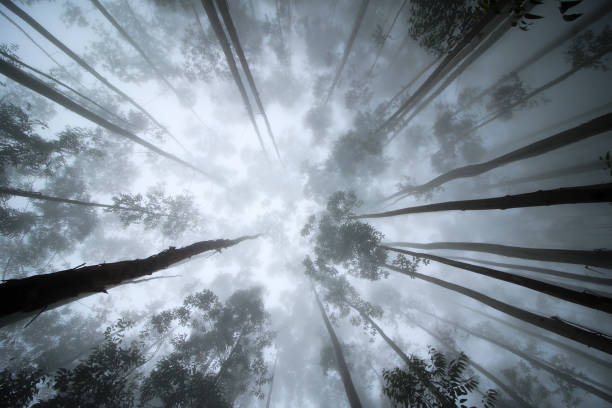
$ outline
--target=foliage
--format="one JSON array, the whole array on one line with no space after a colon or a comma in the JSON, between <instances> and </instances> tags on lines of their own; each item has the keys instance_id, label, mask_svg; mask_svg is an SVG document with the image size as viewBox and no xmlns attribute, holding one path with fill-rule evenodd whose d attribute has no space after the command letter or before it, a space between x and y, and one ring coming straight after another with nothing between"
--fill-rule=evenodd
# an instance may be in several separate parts
<instances>
[{"instance_id":1,"label":"foliage","mask_svg":"<svg viewBox=\"0 0 612 408\"><path fill-rule=\"evenodd\" d=\"M608 150L604 156L599 156L599 159L603 164L604 165L603 169L610 172L610 175L612 175L612 162L610 152Z\"/></svg>"},{"instance_id":2,"label":"foliage","mask_svg":"<svg viewBox=\"0 0 612 408\"><path fill-rule=\"evenodd\" d=\"M587 30L574 38L567 50L565 54L566 60L571 64L573 69L591 68L596 70L607 71L609 69L605 62L607 57L606 55L612 51L612 30L608 24L597 36L592 30Z\"/></svg>"},{"instance_id":3,"label":"foliage","mask_svg":"<svg viewBox=\"0 0 612 408\"><path fill-rule=\"evenodd\" d=\"M414 355L409 356L409 363L404 369L397 367L391 370L383 370L383 376L385 383L383 391L393 402L397 407L413 407L417 408L434 407L457 407L466 408L467 395L475 390L479 381L474 377L462 378L469 359L461 352L457 358L448 362L447 357L433 347L429 347L429 361L423 360ZM487 393L487 398L483 402L483 408L494 407L495 392L491 390Z\"/></svg>"},{"instance_id":4,"label":"foliage","mask_svg":"<svg viewBox=\"0 0 612 408\"><path fill-rule=\"evenodd\" d=\"M6 368L0 371L0 405L7 408L16 407L23 407L28 406L38 391L38 384L45 379L42 371L32 366L18 369Z\"/></svg>"},{"instance_id":5,"label":"foliage","mask_svg":"<svg viewBox=\"0 0 612 408\"><path fill-rule=\"evenodd\" d=\"M538 0L513 0L510 4L508 9L511 19L511 25L527 32L535 20L543 19L542 15L530 13L527 6L530 5L540 5L545 2ZM569 22L573 21L583 15L580 13L567 14L569 10L582 2L582 0L573 1L563 0L559 0L559 11L564 21ZM497 13L501 13L500 4L500 0L478 0L478 12L483 13L493 11Z\"/></svg>"},{"instance_id":6,"label":"foliage","mask_svg":"<svg viewBox=\"0 0 612 408\"><path fill-rule=\"evenodd\" d=\"M500 119L507 120L511 119L516 108L531 109L539 105L541 101L527 97L531 91L523 82L518 75L515 73L506 80L506 81L495 88L491 93L489 97L490 98L486 105L486 109L492 114L498 114Z\"/></svg>"},{"instance_id":7,"label":"foliage","mask_svg":"<svg viewBox=\"0 0 612 408\"><path fill-rule=\"evenodd\" d=\"M400 269L405 273L413 278L420 264L427 265L430 263L430 260L421 258L412 257L412 260L408 259L404 254L398 254L392 262L392 264Z\"/></svg>"}]
</instances>

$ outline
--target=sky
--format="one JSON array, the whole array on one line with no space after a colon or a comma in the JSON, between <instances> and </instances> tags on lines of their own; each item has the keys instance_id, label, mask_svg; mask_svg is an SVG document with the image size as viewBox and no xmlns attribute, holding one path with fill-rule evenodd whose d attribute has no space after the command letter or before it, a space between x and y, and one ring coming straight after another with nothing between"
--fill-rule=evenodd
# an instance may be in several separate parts
<instances>
[{"instance_id":1,"label":"sky","mask_svg":"<svg viewBox=\"0 0 612 408\"><path fill-rule=\"evenodd\" d=\"M109 322L126 313L148 314L179 305L187 294L207 287L224 300L236 290L261 285L277 337L265 356L271 367L278 356L272 406L348 406L337 372L324 373L320 364L321 350L330 343L301 263L313 245L299 233L310 215L322 211L331 192L353 189L363 202L363 213L443 201L490 197L554 188L610 182L610 173L595 166L591 171L534 181L502 185L504 181L579 164L595 163L610 147L610 131L541 156L510 164L473 178L451 181L428 197L411 197L385 207L382 198L396 191L400 182L421 183L455 167L485 161L601 115L611 101L612 75L609 70L584 69L538 96L536 106L515 111L510 120L496 120L472 134L468 143L436 132L437 114L443 105L456 107L464 90L488 87L550 41L573 28L559 16L557 1L546 1L534 11L543 16L525 31L510 29L425 108L377 157L354 158L346 152L344 165L357 169L348 177L331 157L341 137L351 133L366 134L376 122L370 115L437 58L407 36L410 6L403 10L384 45L372 76L367 74L378 52L374 39L375 30L387 30L402 1L370 1L339 82L327 105L323 101L338 67L358 11L357 1L229 1L232 15L278 146L282 162L276 158L261 112L255 109L267 156L262 151L238 91L199 1L192 3L208 36L198 39L199 29L191 8L159 6L155 1L130 1L131 15L124 0L103 0L103 4L160 65L175 88L193 103L179 101L90 2L25 1L18 5L171 130L181 143L143 131L139 136L213 175L211 179L147 151L142 146L123 144L123 158L88 171L101 177L90 193L92 202L109 202L118 193L144 193L156 185L167 194L191 194L202 219L197 226L174 238L137 226L123 228L113 215L100 213L103 221L71 252L48 261L48 272L74 266L145 257L172 246L179 247L201 240L264 234L259 238L213 254L203 254L155 275L176 277L114 288L110 293L93 295L67 306L79 314L105 308ZM441 212L368 220L390 242L470 241L540 248L593 249L609 247L612 237L612 209L608 203L465 212ZM610 371L494 322L457 305L469 306L518 325L524 324L462 296L403 275L391 274L388 279L373 282L349 278L364 298L382 307L385 313L380 324L405 352L425 357L428 345L440 344L408 320L412 317L431 328L452 329L413 309L411 304L469 327L481 327L549 361L556 358L601 383L609 382ZM432 262L420 272L475 289L508 303L548 316L557 316L612 335L609 315L505 283ZM373 339L346 319L337 321L337 333L345 345L352 374L364 406L383 406L378 373L401 362L378 336ZM106 92L99 82L2 6L0 10L14 20L80 81L69 78L18 29L1 16L0 36L2 44L16 44L19 59L100 97ZM533 375L551 392L538 406L567 406L552 376L521 361L518 357L475 337L453 331L457 346L475 361L501 375L506 368ZM528 88L533 90L568 70L566 42L519 73ZM435 251L442 256L463 256L600 276L577 265L511 259L482 253ZM49 138L67 126L96 127L91 122L50 102L54 112L41 118L49 125L39 133ZM605 401L579 390L572 391L580 406L605 407ZM575 10L589 17L606 0L589 0ZM558 282L610 293L608 287L573 281ZM612 22L609 14L588 27L596 33ZM200 60L191 60L184 44L197 43ZM433 67L399 98L404 100L433 71ZM262 402L243 395L239 406L264 406ZM574 343L578 347L611 363L610 356ZM20 86L3 77L1 93ZM106 98L125 113L129 106L115 98ZM28 206L27 199L11 199L13 207ZM475 117L486 117L485 106L474 109ZM202 78L188 75L195 68L206 72ZM25 90L16 103L33 97ZM480 389L493 387L484 377ZM568 123L562 121L584 114Z\"/></svg>"}]
</instances>

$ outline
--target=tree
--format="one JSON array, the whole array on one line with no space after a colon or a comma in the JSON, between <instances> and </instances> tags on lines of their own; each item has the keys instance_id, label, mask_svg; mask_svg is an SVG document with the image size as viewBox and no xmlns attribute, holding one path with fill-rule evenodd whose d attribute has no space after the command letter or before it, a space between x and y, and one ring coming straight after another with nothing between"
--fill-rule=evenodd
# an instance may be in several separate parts
<instances>
[{"instance_id":1,"label":"tree","mask_svg":"<svg viewBox=\"0 0 612 408\"><path fill-rule=\"evenodd\" d=\"M21 279L12 279L0 284L0 322L2 326L23 318L36 312L41 313L84 296L102 292L106 293L111 287L122 284L167 268L176 263L206 251L223 249L237 244L244 240L256 238L258 236L244 236L233 240L222 239L209 241L201 241L185 247L179 248L173 247L144 259L116 262L70 269L42 275L32 276Z\"/></svg>"}]
</instances>

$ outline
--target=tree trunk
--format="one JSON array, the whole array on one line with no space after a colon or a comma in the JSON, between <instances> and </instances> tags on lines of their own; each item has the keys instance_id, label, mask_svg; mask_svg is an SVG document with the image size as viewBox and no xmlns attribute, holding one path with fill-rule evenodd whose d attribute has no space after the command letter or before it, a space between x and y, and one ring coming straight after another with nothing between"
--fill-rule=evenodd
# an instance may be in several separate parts
<instances>
[{"instance_id":1,"label":"tree trunk","mask_svg":"<svg viewBox=\"0 0 612 408\"><path fill-rule=\"evenodd\" d=\"M531 266L497 262L488 261L466 257L452 257L456 259L475 262L483 264L497 266L506 268L522 270L544 274L567 279L579 280L578 281L610 286L612 285L612 278L603 278L580 274L566 272L545 268L535 267Z\"/></svg>"},{"instance_id":2,"label":"tree trunk","mask_svg":"<svg viewBox=\"0 0 612 408\"><path fill-rule=\"evenodd\" d=\"M533 357L515 347L491 337L464 327L454 322L431 313L420 310L424 313L440 321L464 331L469 334L484 340L508 351L518 356L527 361L535 367L540 368L563 380L588 392L612 404L612 395L575 378L576 377L552 366L548 363L538 358Z\"/></svg>"},{"instance_id":3,"label":"tree trunk","mask_svg":"<svg viewBox=\"0 0 612 408\"><path fill-rule=\"evenodd\" d=\"M162 130L180 145L178 140L167 128L156 120L147 110L118 88L113 85L80 57L55 37L24 11L9 0L0 0L0 2L12 12L19 17L34 29L42 36L61 50L79 65L110 89L122 97L145 115L158 127Z\"/></svg>"},{"instance_id":4,"label":"tree trunk","mask_svg":"<svg viewBox=\"0 0 612 408\"><path fill-rule=\"evenodd\" d=\"M230 14L229 8L226 0L216 0L217 6L220 12L230 37L230 39L238 56L244 73L249 84L256 103L264 119L268 133L276 153L278 159L282 164L282 161L268 118L263 105L253 77L239 39L237 31Z\"/></svg>"},{"instance_id":5,"label":"tree trunk","mask_svg":"<svg viewBox=\"0 0 612 408\"><path fill-rule=\"evenodd\" d=\"M397 121L427 94L451 69L469 53L480 40L478 38L483 31L488 32L506 18L504 13L496 13L490 10L473 28L470 32L466 34L463 40L455 46L441 62L436 69L408 100L377 129L373 133L378 134L391 126ZM505 9L509 1L501 1L500 8Z\"/></svg>"},{"instance_id":6,"label":"tree trunk","mask_svg":"<svg viewBox=\"0 0 612 408\"><path fill-rule=\"evenodd\" d=\"M438 249L483 252L509 257L536 260L540 261L594 266L603 268L612 269L612 251L604 249L592 250L593 251L583 250L549 249L545 248L528 248L495 244L466 242L438 242L422 244L418 243L396 242L384 243L389 246L394 246L414 248L431 250Z\"/></svg>"},{"instance_id":7,"label":"tree trunk","mask_svg":"<svg viewBox=\"0 0 612 408\"><path fill-rule=\"evenodd\" d=\"M444 257L389 247L384 245L380 247L388 251L391 251L415 257L432 260L447 265L469 271L496 279L522 286L532 290L570 302L608 313L612 313L612 298L591 293L585 291L581 292L533 279L485 267L452 260Z\"/></svg>"},{"instance_id":8,"label":"tree trunk","mask_svg":"<svg viewBox=\"0 0 612 408\"><path fill-rule=\"evenodd\" d=\"M414 278L418 278L469 297L497 310L523 321L541 328L555 333L606 353L612 354L612 338L590 329L584 329L576 325L568 323L556 316L551 317L547 317L533 313L499 301L476 291L439 279L418 273L409 273L397 267L385 264L384 266L389 269L409 276Z\"/></svg>"},{"instance_id":9,"label":"tree trunk","mask_svg":"<svg viewBox=\"0 0 612 408\"><path fill-rule=\"evenodd\" d=\"M606 15L612 10L612 3L608 2L603 2L601 6L588 16L584 16L576 22L572 24L572 28L567 33L555 38L543 47L535 52L526 60L507 74L503 76L493 84L467 102L461 110L456 112L457 114L464 110L469 108L476 102L490 93L500 85L509 79L513 76L542 58L561 45L578 34L580 31L593 24Z\"/></svg>"},{"instance_id":10,"label":"tree trunk","mask_svg":"<svg viewBox=\"0 0 612 408\"><path fill-rule=\"evenodd\" d=\"M387 40L389 37L392 30L395 25L398 18L401 12L405 6L408 2L408 0L403 0L399 8L396 13L392 22L385 34L383 36L383 43L378 49L375 59L371 67L368 71L369 73L373 73L374 70L381 55Z\"/></svg>"},{"instance_id":11,"label":"tree trunk","mask_svg":"<svg viewBox=\"0 0 612 408\"><path fill-rule=\"evenodd\" d=\"M266 404L266 408L270 408L271 399L273 390L275 376L277 363L278 358L278 354L275 358L274 366L272 375L269 389Z\"/></svg>"},{"instance_id":12,"label":"tree trunk","mask_svg":"<svg viewBox=\"0 0 612 408\"><path fill-rule=\"evenodd\" d=\"M405 188L384 199L387 200L400 196L415 193L423 193L431 190L453 180L464 178L473 177L510 163L542 155L607 131L612 130L612 111L580 125L556 134L503 155L482 163L456 168L435 178L424 184L417 186Z\"/></svg>"},{"instance_id":13,"label":"tree trunk","mask_svg":"<svg viewBox=\"0 0 612 408\"><path fill-rule=\"evenodd\" d=\"M553 345L562 350L579 356L583 358L596 363L608 369L608 370L612 369L612 363L594 356L568 344L543 335L533 330L514 324L502 319L493 316L471 307L463 305L459 303L454 302L452 303L479 315L503 325L514 329L528 335Z\"/></svg>"},{"instance_id":14,"label":"tree trunk","mask_svg":"<svg viewBox=\"0 0 612 408\"><path fill-rule=\"evenodd\" d=\"M343 355L342 349L332 326L326 314L323 306L314 287L312 287L316 301L325 325L331 340L337 365L338 371L342 380L349 404L353 408L361 408L361 403L355 388L353 384L349 370Z\"/></svg>"},{"instance_id":15,"label":"tree trunk","mask_svg":"<svg viewBox=\"0 0 612 408\"><path fill-rule=\"evenodd\" d=\"M223 239L198 242L188 246L180 248L173 247L147 258L88 266L28 277L21 279L12 279L0 284L0 327L31 315L38 310L42 311L49 310L82 297L97 293L104 292L111 288L167 268L174 264L206 251L223 249L235 245L244 240L257 238L253 236L245 236L232 240Z\"/></svg>"},{"instance_id":16,"label":"tree trunk","mask_svg":"<svg viewBox=\"0 0 612 408\"><path fill-rule=\"evenodd\" d=\"M218 178L205 172L172 154L167 152L144 140L129 131L124 129L73 101L68 98L41 81L27 74L7 61L0 60L0 73L45 97L61 105L67 109L89 120L110 131L126 138L160 155L185 166L207 177L212 181L219 183Z\"/></svg>"},{"instance_id":17,"label":"tree trunk","mask_svg":"<svg viewBox=\"0 0 612 408\"><path fill-rule=\"evenodd\" d=\"M612 183L560 188L552 190L539 190L535 192L483 199L461 200L411 207L380 213L363 214L355 216L356 219L369 218L381 218L420 213L456 210L491 210L495 209L502 210L514 208L519 208L569 204L596 203L612 202Z\"/></svg>"},{"instance_id":18,"label":"tree trunk","mask_svg":"<svg viewBox=\"0 0 612 408\"><path fill-rule=\"evenodd\" d=\"M602 170L602 163L594 161L589 163L582 163L571 166L544 171L530 175L502 181L493 185L495 187L507 186L550 179L566 177L570 177L579 174L588 173Z\"/></svg>"},{"instance_id":19,"label":"tree trunk","mask_svg":"<svg viewBox=\"0 0 612 408\"><path fill-rule=\"evenodd\" d=\"M257 125L250 102L236 65L229 43L219 19L214 5L212 0L202 0L202 4L205 10L211 25L220 44L233 77L241 95L244 104L251 122L259 141L262 150L266 158L268 158L264 143Z\"/></svg>"},{"instance_id":20,"label":"tree trunk","mask_svg":"<svg viewBox=\"0 0 612 408\"><path fill-rule=\"evenodd\" d=\"M362 0L357 16L352 28L349 38L345 47L344 52L340 64L337 69L331 85L326 96L324 104L326 106L330 98L333 93L336 86L339 81L342 72L352 48L353 44L363 20L367 7L369 3L369 0Z\"/></svg>"},{"instance_id":21,"label":"tree trunk","mask_svg":"<svg viewBox=\"0 0 612 408\"><path fill-rule=\"evenodd\" d=\"M490 380L515 401L520 407L527 408L535 408L531 404L527 402L511 387L507 385L489 371L480 365L476 363L470 358L467 363L481 373ZM413 323L450 350L457 353L454 347L438 335L413 319L408 319Z\"/></svg>"},{"instance_id":22,"label":"tree trunk","mask_svg":"<svg viewBox=\"0 0 612 408\"><path fill-rule=\"evenodd\" d=\"M382 111L386 112L396 99L400 97L403 93L403 92L412 87L417 80L434 65L441 59L436 58L427 65L407 84L400 89L387 103Z\"/></svg>"}]
</instances>

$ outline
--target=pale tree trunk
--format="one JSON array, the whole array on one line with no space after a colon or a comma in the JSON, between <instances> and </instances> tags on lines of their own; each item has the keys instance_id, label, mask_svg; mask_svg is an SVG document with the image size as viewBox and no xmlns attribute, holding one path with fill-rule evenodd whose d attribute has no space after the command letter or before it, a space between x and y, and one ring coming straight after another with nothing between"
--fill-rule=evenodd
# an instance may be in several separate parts
<instances>
[{"instance_id":1,"label":"pale tree trunk","mask_svg":"<svg viewBox=\"0 0 612 408\"><path fill-rule=\"evenodd\" d=\"M603 399L609 403L612 403L612 396L598 388L577 379L574 374L570 374L563 371L538 358L531 356L515 347L494 338L467 328L460 325L453 321L443 318L431 313L420 310L421 312L430 316L444 323L455 327L469 334L496 345L501 348L527 361L535 367L540 368L565 381ZM597 383L592 380L587 381Z\"/></svg>"},{"instance_id":2,"label":"pale tree trunk","mask_svg":"<svg viewBox=\"0 0 612 408\"><path fill-rule=\"evenodd\" d=\"M392 30L395 25L398 18L401 12L405 6L408 2L408 0L403 0L399 8L396 13L392 22L385 34L383 36L383 43L378 49L375 59L371 67L368 72L372 74L374 70L381 55L387 40L389 37Z\"/></svg>"},{"instance_id":3,"label":"pale tree trunk","mask_svg":"<svg viewBox=\"0 0 612 408\"><path fill-rule=\"evenodd\" d=\"M366 12L369 0L362 0L356 19L354 23L342 57L340 64L337 69L331 85L327 93L324 104L326 106L337 85L352 48L353 44Z\"/></svg>"},{"instance_id":4,"label":"pale tree trunk","mask_svg":"<svg viewBox=\"0 0 612 408\"><path fill-rule=\"evenodd\" d=\"M274 366L272 375L269 389L266 404L266 408L270 408L270 406L272 395L274 384L274 379L275 379L277 363L278 359L278 354L275 358Z\"/></svg>"},{"instance_id":5,"label":"pale tree trunk","mask_svg":"<svg viewBox=\"0 0 612 408\"><path fill-rule=\"evenodd\" d=\"M202 0L202 4L205 10L211 25L220 44L235 82L238 88L252 125L254 129L263 152L267 160L269 160L252 108L245 88L238 71L237 66L232 53L231 48L220 21L216 10L212 0Z\"/></svg>"},{"instance_id":6,"label":"pale tree trunk","mask_svg":"<svg viewBox=\"0 0 612 408\"><path fill-rule=\"evenodd\" d=\"M608 131L612 129L612 113L607 113L589 121L541 140L482 163L456 168L435 178L424 184L405 188L394 194L384 199L386 200L405 195L417 193L424 193L442 185L450 181L462 178L474 177L510 163L542 155L563 147L573 144Z\"/></svg>"},{"instance_id":7,"label":"pale tree trunk","mask_svg":"<svg viewBox=\"0 0 612 408\"><path fill-rule=\"evenodd\" d=\"M533 279L485 267L457 261L434 255L423 253L419 253L401 249L384 246L380 247L386 250L423 259L427 259L489 277L507 282L527 288L563 300L608 313L612 313L612 298L607 297L583 291L582 292Z\"/></svg>"},{"instance_id":8,"label":"pale tree trunk","mask_svg":"<svg viewBox=\"0 0 612 408\"><path fill-rule=\"evenodd\" d=\"M263 117L278 160L282 163L282 161L270 123L262 102L253 77L239 39L237 31L230 14L228 5L226 0L215 0L229 34L230 38L238 56L244 73L249 84L257 106Z\"/></svg>"},{"instance_id":9,"label":"pale tree trunk","mask_svg":"<svg viewBox=\"0 0 612 408\"><path fill-rule=\"evenodd\" d=\"M258 238L255 236L245 236L232 240L223 239L198 242L182 248L170 248L147 258L94 265L71 269L19 279L12 279L0 284L0 327L32 315L55 308L83 297L98 293L107 293L107 289L134 281L135 279L147 276L206 251L219 250L233 246L244 240Z\"/></svg>"},{"instance_id":10,"label":"pale tree trunk","mask_svg":"<svg viewBox=\"0 0 612 408\"><path fill-rule=\"evenodd\" d=\"M212 181L219 183L217 176L213 176L174 155L163 150L148 142L129 131L124 129L73 101L41 81L27 74L15 66L8 62L0 59L0 73L41 95L57 103L67 109L85 118L110 131L128 139L160 155L189 168L207 177Z\"/></svg>"},{"instance_id":11,"label":"pale tree trunk","mask_svg":"<svg viewBox=\"0 0 612 408\"><path fill-rule=\"evenodd\" d=\"M326 314L323 306L313 285L312 289L323 320L331 340L337 365L338 371L341 377L349 404L353 408L361 408L361 403L355 388L353 384L351 376L342 351L342 348L333 328Z\"/></svg>"},{"instance_id":12,"label":"pale tree trunk","mask_svg":"<svg viewBox=\"0 0 612 408\"><path fill-rule=\"evenodd\" d=\"M584 265L606 268L612 270L612 251L603 249L590 251L586 250L575 250L519 247L496 244L467 242L439 242L420 244L422 243L396 242L389 242L385 245L431 250L435 249L483 252L508 257L536 260L540 261Z\"/></svg>"},{"instance_id":13,"label":"pale tree trunk","mask_svg":"<svg viewBox=\"0 0 612 408\"><path fill-rule=\"evenodd\" d=\"M85 61L60 41L24 11L9 0L0 0L3 5L38 32L42 36L61 50L80 66L92 75L107 87L119 95L151 120L156 126L162 130L180 145L182 146L176 137L163 125L156 120L148 111L129 96L112 84Z\"/></svg>"},{"instance_id":14,"label":"pale tree trunk","mask_svg":"<svg viewBox=\"0 0 612 408\"><path fill-rule=\"evenodd\" d=\"M592 347L609 354L612 354L612 338L591 329L586 329L574 324L567 322L556 316L550 317L542 316L502 302L485 295L477 291L436 278L418 273L410 273L394 266L385 264L384 267L397 272L402 273L408 276L426 281L476 300L492 308L507 314L525 322L560 335L590 347Z\"/></svg>"},{"instance_id":15,"label":"pale tree trunk","mask_svg":"<svg viewBox=\"0 0 612 408\"><path fill-rule=\"evenodd\" d=\"M559 178L563 178L585 173L589 173L602 170L602 166L601 162L596 162L594 161L589 163L583 163L561 168L545 171L522 177L514 178L496 183L491 187L497 187L508 186L531 182Z\"/></svg>"}]
</instances>

